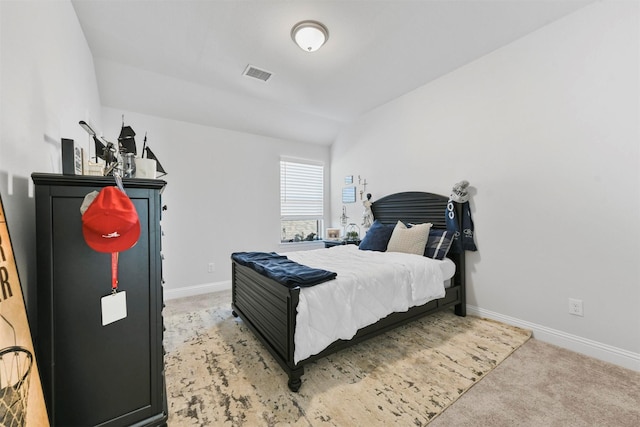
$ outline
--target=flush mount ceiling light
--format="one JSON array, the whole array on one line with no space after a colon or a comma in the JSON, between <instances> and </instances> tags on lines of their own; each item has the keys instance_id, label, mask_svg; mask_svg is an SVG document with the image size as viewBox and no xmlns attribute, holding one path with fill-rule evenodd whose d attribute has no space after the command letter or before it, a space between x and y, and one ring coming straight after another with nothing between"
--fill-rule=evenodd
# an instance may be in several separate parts
<instances>
[{"instance_id":1,"label":"flush mount ceiling light","mask_svg":"<svg viewBox=\"0 0 640 427\"><path fill-rule=\"evenodd\" d=\"M316 21L306 20L298 23L292 28L291 37L300 48L308 52L312 52L317 50L327 41L329 36L327 28L321 23Z\"/></svg>"}]
</instances>

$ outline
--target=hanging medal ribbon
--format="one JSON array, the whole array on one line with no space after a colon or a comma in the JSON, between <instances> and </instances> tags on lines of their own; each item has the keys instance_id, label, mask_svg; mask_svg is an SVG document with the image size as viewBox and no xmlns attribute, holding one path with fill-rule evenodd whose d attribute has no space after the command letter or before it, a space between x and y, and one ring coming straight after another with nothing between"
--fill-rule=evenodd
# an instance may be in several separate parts
<instances>
[{"instance_id":1,"label":"hanging medal ribbon","mask_svg":"<svg viewBox=\"0 0 640 427\"><path fill-rule=\"evenodd\" d=\"M116 293L118 288L118 258L119 252L112 252L111 257L111 261L112 283L112 293Z\"/></svg>"},{"instance_id":2,"label":"hanging medal ribbon","mask_svg":"<svg viewBox=\"0 0 640 427\"><path fill-rule=\"evenodd\" d=\"M105 326L112 323L127 317L126 298L126 291L118 291L118 264L119 252L111 252L112 289L110 294L101 298L102 318L102 325Z\"/></svg>"}]
</instances>

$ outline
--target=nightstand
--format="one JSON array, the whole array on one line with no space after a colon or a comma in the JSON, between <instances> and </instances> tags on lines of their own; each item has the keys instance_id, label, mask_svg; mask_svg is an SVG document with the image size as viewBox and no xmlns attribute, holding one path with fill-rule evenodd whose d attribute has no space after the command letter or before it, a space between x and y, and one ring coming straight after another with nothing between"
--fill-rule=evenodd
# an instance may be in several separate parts
<instances>
[{"instance_id":1,"label":"nightstand","mask_svg":"<svg viewBox=\"0 0 640 427\"><path fill-rule=\"evenodd\" d=\"M360 244L360 240L354 240L350 241L342 240L323 240L325 247L326 248L330 248L336 246L348 244L353 244L358 245Z\"/></svg>"}]
</instances>

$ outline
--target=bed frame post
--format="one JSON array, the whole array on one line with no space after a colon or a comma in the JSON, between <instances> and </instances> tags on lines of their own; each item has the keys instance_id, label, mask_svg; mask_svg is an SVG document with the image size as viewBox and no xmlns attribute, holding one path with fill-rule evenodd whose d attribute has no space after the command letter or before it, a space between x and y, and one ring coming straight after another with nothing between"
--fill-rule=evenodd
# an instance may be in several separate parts
<instances>
[{"instance_id":1,"label":"bed frame post","mask_svg":"<svg viewBox=\"0 0 640 427\"><path fill-rule=\"evenodd\" d=\"M297 314L297 308L299 301L300 288L295 288L290 293L287 306L288 306L287 312L288 338L287 361L288 369L286 370L289 378L288 381L288 386L291 391L297 392L301 386L302 382L301 378L304 373L304 366L296 366L294 362L295 342L295 334Z\"/></svg>"},{"instance_id":2,"label":"bed frame post","mask_svg":"<svg viewBox=\"0 0 640 427\"><path fill-rule=\"evenodd\" d=\"M454 310L455 314L462 317L466 317L466 275L465 254L465 250L461 248L461 252L455 256L456 268L456 284L460 286L459 293L460 303L454 306ZM458 225L458 230L462 231L463 229L462 221L463 217L463 207L462 203L455 203L455 208ZM459 237L461 240L462 236Z\"/></svg>"},{"instance_id":3,"label":"bed frame post","mask_svg":"<svg viewBox=\"0 0 640 427\"><path fill-rule=\"evenodd\" d=\"M457 279L458 279L457 283L460 287L459 292L460 303L459 303L454 306L454 310L455 314L462 317L466 317L466 293L465 260L465 251L457 255L457 267L456 265Z\"/></svg>"},{"instance_id":4,"label":"bed frame post","mask_svg":"<svg viewBox=\"0 0 640 427\"><path fill-rule=\"evenodd\" d=\"M289 374L288 386L291 391L294 392L298 392L302 384L302 382L301 378L304 373L304 368L301 368L300 371L291 371Z\"/></svg>"}]
</instances>

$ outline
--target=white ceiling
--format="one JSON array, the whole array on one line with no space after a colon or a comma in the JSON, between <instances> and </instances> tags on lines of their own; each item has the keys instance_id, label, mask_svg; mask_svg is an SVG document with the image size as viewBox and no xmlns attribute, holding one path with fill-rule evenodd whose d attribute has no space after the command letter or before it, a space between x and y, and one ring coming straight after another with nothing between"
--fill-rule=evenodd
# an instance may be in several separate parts
<instances>
[{"instance_id":1,"label":"white ceiling","mask_svg":"<svg viewBox=\"0 0 640 427\"><path fill-rule=\"evenodd\" d=\"M178 120L303 142L331 144L342 127L360 115L476 59L584 6L594 0L388 0L253 0L71 0L94 58L102 105ZM308 19L320 21L329 28L329 41L318 51L309 54L296 46L289 35L293 24ZM245 77L242 73L248 64L274 73L268 82Z\"/></svg>"}]
</instances>

